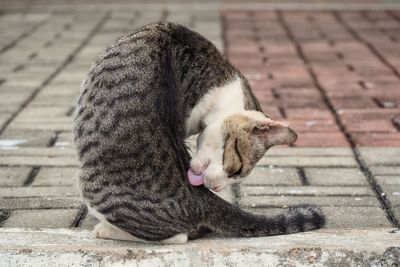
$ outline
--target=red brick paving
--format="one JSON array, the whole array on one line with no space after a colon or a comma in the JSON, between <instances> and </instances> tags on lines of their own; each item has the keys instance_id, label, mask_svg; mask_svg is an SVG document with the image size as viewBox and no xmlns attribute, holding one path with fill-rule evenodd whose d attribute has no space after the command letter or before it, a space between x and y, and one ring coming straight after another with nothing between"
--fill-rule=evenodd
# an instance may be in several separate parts
<instances>
[{"instance_id":1,"label":"red brick paving","mask_svg":"<svg viewBox=\"0 0 400 267\"><path fill-rule=\"evenodd\" d=\"M265 112L273 117L287 122L300 134L295 146L309 146L322 147L355 145L360 146L400 146L400 12L375 11L361 12L314 12L292 11L285 12L263 11L228 11L223 13L226 48L227 56L248 78Z\"/></svg>"},{"instance_id":2,"label":"red brick paving","mask_svg":"<svg viewBox=\"0 0 400 267\"><path fill-rule=\"evenodd\" d=\"M328 0L224 0L221 2L228 3L259 3L281 4L283 3L290 4L333 4L337 3L348 4L350 0L334 0L336 1ZM354 4L376 3L384 3L388 1L383 0L351 0L351 3Z\"/></svg>"}]
</instances>

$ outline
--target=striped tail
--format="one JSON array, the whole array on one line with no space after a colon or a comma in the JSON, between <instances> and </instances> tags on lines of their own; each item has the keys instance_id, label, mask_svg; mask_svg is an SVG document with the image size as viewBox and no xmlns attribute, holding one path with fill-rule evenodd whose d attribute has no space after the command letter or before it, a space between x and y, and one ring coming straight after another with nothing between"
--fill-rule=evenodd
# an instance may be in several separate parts
<instances>
[{"instance_id":1,"label":"striped tail","mask_svg":"<svg viewBox=\"0 0 400 267\"><path fill-rule=\"evenodd\" d=\"M248 237L267 236L289 234L313 230L323 227L325 223L325 218L320 208L314 205L305 204L291 207L288 212L275 216L264 216L252 214L230 204L221 199L217 200L214 196L211 201L215 203L209 203L212 209L206 217L204 226L215 232L236 234L240 236Z\"/></svg>"}]
</instances>

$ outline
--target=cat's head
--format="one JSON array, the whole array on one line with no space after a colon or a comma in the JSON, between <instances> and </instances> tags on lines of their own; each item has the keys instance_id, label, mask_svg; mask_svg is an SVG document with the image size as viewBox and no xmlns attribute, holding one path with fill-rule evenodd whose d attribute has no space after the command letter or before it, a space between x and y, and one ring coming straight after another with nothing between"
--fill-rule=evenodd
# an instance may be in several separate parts
<instances>
[{"instance_id":1,"label":"cat's head","mask_svg":"<svg viewBox=\"0 0 400 267\"><path fill-rule=\"evenodd\" d=\"M241 113L233 115L227 118L222 122L216 122L207 126L198 137L198 149L191 161L190 167L195 173L204 176L204 185L208 188L218 191L231 184L239 182L252 171L255 165L263 156L268 149L274 145L291 144L295 142L297 138L297 134L290 128L284 124L266 117L263 113L255 111L245 111Z\"/></svg>"}]
</instances>

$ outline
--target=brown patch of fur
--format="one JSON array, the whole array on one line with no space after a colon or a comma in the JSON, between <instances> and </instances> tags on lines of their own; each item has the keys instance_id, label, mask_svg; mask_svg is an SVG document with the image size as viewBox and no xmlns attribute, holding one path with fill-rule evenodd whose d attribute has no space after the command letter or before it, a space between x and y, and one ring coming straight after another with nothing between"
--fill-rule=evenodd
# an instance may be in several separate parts
<instances>
[{"instance_id":1,"label":"brown patch of fur","mask_svg":"<svg viewBox=\"0 0 400 267\"><path fill-rule=\"evenodd\" d=\"M243 177L249 174L255 165L262 157L269 148L274 145L287 144L293 143L297 138L296 133L291 129L282 123L266 118L264 120L260 120L259 114L254 118L243 115L234 115L229 117L224 121L223 130L226 139L223 156L224 171L230 176L238 176Z\"/></svg>"},{"instance_id":2,"label":"brown patch of fur","mask_svg":"<svg viewBox=\"0 0 400 267\"><path fill-rule=\"evenodd\" d=\"M252 168L254 164L251 155L254 154L251 135L252 129L252 119L246 116L240 115L234 115L227 118L224 122L223 127L223 131L226 135L226 141L223 155L224 163L224 169L226 173L230 176L241 169L240 177L243 174L247 174Z\"/></svg>"}]
</instances>

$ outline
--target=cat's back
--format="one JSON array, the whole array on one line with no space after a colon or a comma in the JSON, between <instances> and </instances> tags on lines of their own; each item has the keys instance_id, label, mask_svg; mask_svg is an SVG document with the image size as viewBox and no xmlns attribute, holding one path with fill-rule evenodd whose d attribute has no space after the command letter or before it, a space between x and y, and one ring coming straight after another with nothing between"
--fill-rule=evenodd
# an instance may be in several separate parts
<instances>
[{"instance_id":1,"label":"cat's back","mask_svg":"<svg viewBox=\"0 0 400 267\"><path fill-rule=\"evenodd\" d=\"M150 82L158 76L161 67L166 54L171 50L173 35L175 28L174 24L168 23L157 23L148 25L130 34L122 36L110 44L98 58L92 66L89 72L87 82L89 83L87 87L91 86L97 89L108 89L113 88L119 85L123 82L127 83L131 82L135 82L136 85L141 82Z\"/></svg>"},{"instance_id":2,"label":"cat's back","mask_svg":"<svg viewBox=\"0 0 400 267\"><path fill-rule=\"evenodd\" d=\"M167 55L174 44L174 36L179 26L171 23L159 23L146 26L131 34L122 37L112 43L96 61L92 66L87 77L83 83L78 101L74 123L74 142L83 169L105 169L109 172L120 171L133 166L139 169L147 162L157 162L157 158L168 154L163 137L165 131L159 109L161 100L163 96L162 72L168 69L169 60ZM132 165L132 159L137 161Z\"/></svg>"}]
</instances>

